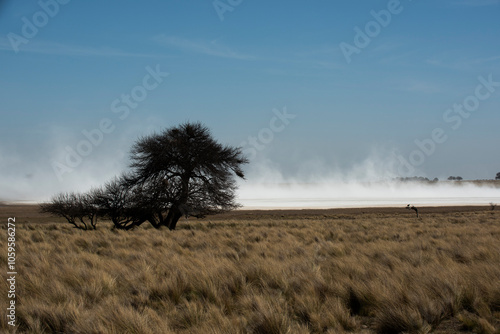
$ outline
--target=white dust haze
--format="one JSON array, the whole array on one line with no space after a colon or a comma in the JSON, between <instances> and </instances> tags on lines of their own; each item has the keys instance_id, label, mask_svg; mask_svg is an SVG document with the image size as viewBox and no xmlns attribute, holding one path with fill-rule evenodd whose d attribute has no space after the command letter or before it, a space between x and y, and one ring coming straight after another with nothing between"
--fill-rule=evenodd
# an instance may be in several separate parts
<instances>
[{"instance_id":1,"label":"white dust haze","mask_svg":"<svg viewBox=\"0 0 500 334\"><path fill-rule=\"evenodd\" d=\"M373 153L363 161L343 168L326 163L322 159L310 160L299 164L273 161L265 158L257 159L246 166L246 180L238 181L237 200L245 208L251 209L292 208L333 208L354 207L405 206L409 204L424 206L463 205L487 205L491 202L500 204L500 185L491 183L475 184L471 182L456 183L444 181L447 176L438 176L441 181L433 184L422 182L396 182L397 172L397 161L392 153ZM87 191L102 184L128 168L128 151L115 148L129 147L135 136L128 135L110 140L103 149L98 148L70 173L65 174L62 183L56 176L50 162L63 159L65 140L57 138L50 147L43 147L39 150L21 154L11 147L0 147L1 160L0 165L0 202L38 202L45 201L58 192L77 191Z\"/></svg>"},{"instance_id":2,"label":"white dust haze","mask_svg":"<svg viewBox=\"0 0 500 334\"><path fill-rule=\"evenodd\" d=\"M446 177L435 183L425 182L407 182L398 181L397 166L395 159L390 158L380 159L372 155L361 163L353 166L345 172L327 167L319 161L306 163L297 176L284 175L276 165L269 161L262 162L250 170L246 181L239 182L238 201L243 205L243 209L290 209L323 208L376 207L404 206L411 204L416 206L487 205L491 203L500 203L500 182L460 182L446 181Z\"/></svg>"}]
</instances>

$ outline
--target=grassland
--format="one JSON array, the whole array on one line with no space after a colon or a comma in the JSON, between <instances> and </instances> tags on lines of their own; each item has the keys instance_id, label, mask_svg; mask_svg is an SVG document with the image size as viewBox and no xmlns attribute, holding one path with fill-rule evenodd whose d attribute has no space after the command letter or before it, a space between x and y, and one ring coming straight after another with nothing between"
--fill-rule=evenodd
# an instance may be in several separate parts
<instances>
[{"instance_id":1,"label":"grassland","mask_svg":"<svg viewBox=\"0 0 500 334\"><path fill-rule=\"evenodd\" d=\"M35 208L27 206L1 206L0 219L6 223L9 216L16 216L17 273L17 333L346 333L500 333L500 211L487 208L423 208L419 219L403 208L249 212L239 211L202 220L180 221L177 231L160 230L144 227L131 231L112 231L109 224L100 224L97 231L81 231L53 218L38 214ZM0 234L0 268L7 267L5 223ZM3 315L7 306L6 268L0 272L2 287L0 301ZM9 332L6 316L0 317L0 331Z\"/></svg>"}]
</instances>

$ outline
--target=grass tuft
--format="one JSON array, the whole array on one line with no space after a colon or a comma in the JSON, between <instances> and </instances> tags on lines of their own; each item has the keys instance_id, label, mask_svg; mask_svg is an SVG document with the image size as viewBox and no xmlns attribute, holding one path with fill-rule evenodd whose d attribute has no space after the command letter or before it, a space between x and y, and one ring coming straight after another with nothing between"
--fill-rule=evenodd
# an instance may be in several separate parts
<instances>
[{"instance_id":1,"label":"grass tuft","mask_svg":"<svg viewBox=\"0 0 500 334\"><path fill-rule=\"evenodd\" d=\"M182 228L173 232L165 229L139 228L132 231L111 230L104 222L97 231L89 233L51 222L42 224L28 223L16 225L17 313L17 333L162 333L199 334L331 333L393 334L400 333L500 333L500 236L499 211L486 210L428 213L417 221L395 210L380 213L376 210L351 214L298 213L288 216L282 213L235 213L230 217L211 217L210 221L190 221ZM4 317L0 321L0 332L8 332L10 328ZM7 232L1 226L0 244L7 244ZM0 265L7 266L6 252L0 254ZM0 271L2 285L7 288L5 271Z\"/></svg>"}]
</instances>

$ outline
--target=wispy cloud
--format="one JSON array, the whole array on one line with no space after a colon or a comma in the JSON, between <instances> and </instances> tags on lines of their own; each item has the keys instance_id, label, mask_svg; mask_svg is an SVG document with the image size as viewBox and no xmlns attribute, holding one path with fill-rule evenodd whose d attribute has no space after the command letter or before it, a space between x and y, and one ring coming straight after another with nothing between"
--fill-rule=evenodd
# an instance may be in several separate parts
<instances>
[{"instance_id":1,"label":"wispy cloud","mask_svg":"<svg viewBox=\"0 0 500 334\"><path fill-rule=\"evenodd\" d=\"M455 5L461 6L476 7L485 6L498 5L500 4L500 0L457 0L452 2Z\"/></svg>"},{"instance_id":2,"label":"wispy cloud","mask_svg":"<svg viewBox=\"0 0 500 334\"><path fill-rule=\"evenodd\" d=\"M237 52L215 40L211 41L191 40L162 34L154 37L153 40L159 44L189 52L207 55L217 57L228 58L242 60L255 60L254 56L249 55Z\"/></svg>"},{"instance_id":3,"label":"wispy cloud","mask_svg":"<svg viewBox=\"0 0 500 334\"><path fill-rule=\"evenodd\" d=\"M455 69L464 70L477 69L479 65L485 67L498 66L495 62L500 62L500 55L498 56L493 56L477 58L471 59L473 58L464 59L466 58L458 59L450 59L450 57L437 57L426 60L427 64L439 67Z\"/></svg>"},{"instance_id":4,"label":"wispy cloud","mask_svg":"<svg viewBox=\"0 0 500 334\"><path fill-rule=\"evenodd\" d=\"M500 54L499 56L495 56L483 58L478 58L471 61L473 63L480 64L487 63L495 61L500 61Z\"/></svg>"},{"instance_id":5,"label":"wispy cloud","mask_svg":"<svg viewBox=\"0 0 500 334\"><path fill-rule=\"evenodd\" d=\"M305 50L295 51L291 53L294 57L296 63L310 64L318 68L329 70L337 70L346 68L346 63L342 54L339 48L335 45L322 45L314 47L306 48Z\"/></svg>"},{"instance_id":6,"label":"wispy cloud","mask_svg":"<svg viewBox=\"0 0 500 334\"><path fill-rule=\"evenodd\" d=\"M395 89L397 90L409 92L413 93L434 94L439 93L442 91L441 87L434 83L432 83L421 81L409 81L411 82L403 83L399 84Z\"/></svg>"},{"instance_id":7,"label":"wispy cloud","mask_svg":"<svg viewBox=\"0 0 500 334\"><path fill-rule=\"evenodd\" d=\"M94 47L75 45L57 43L48 41L36 40L19 46L20 52L33 53L51 55L78 56L109 57L140 57L149 58L164 57L160 55L141 53L129 52L115 48L105 47ZM7 51L14 52L13 48L8 39L4 37L0 37L0 51Z\"/></svg>"}]
</instances>

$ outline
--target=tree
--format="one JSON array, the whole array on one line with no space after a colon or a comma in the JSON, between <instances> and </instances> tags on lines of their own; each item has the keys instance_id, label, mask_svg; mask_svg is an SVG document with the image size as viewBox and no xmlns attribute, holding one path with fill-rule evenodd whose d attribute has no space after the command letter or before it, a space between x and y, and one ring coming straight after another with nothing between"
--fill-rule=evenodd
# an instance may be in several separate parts
<instances>
[{"instance_id":1,"label":"tree","mask_svg":"<svg viewBox=\"0 0 500 334\"><path fill-rule=\"evenodd\" d=\"M94 201L94 196L91 192L86 194L72 193L61 193L56 195L48 202L40 205L41 212L47 213L64 218L76 228L85 230L92 229L96 230L97 224L97 220L98 208Z\"/></svg>"},{"instance_id":2,"label":"tree","mask_svg":"<svg viewBox=\"0 0 500 334\"><path fill-rule=\"evenodd\" d=\"M138 210L134 211L133 202L134 196L131 190L124 181L123 177L116 178L105 184L102 188L95 191L94 194L94 201L98 207L99 211L102 216L111 220L115 228L126 229L131 225L137 224L138 216Z\"/></svg>"},{"instance_id":3,"label":"tree","mask_svg":"<svg viewBox=\"0 0 500 334\"><path fill-rule=\"evenodd\" d=\"M184 215L194 215L201 217L234 209L240 206L234 201L236 186L234 176L245 178L241 166L249 162L242 154L241 149L223 145L214 140L208 128L200 123L185 123L166 130L159 134L155 134L141 138L135 143L131 151L131 162L132 173L125 177L127 185L137 196L135 200L146 206L148 213L145 218L155 227L166 226L170 229L174 230L180 217ZM138 225L143 222L138 222L133 225Z\"/></svg>"},{"instance_id":4,"label":"tree","mask_svg":"<svg viewBox=\"0 0 500 334\"><path fill-rule=\"evenodd\" d=\"M500 180L500 172L496 174L495 180Z\"/></svg>"},{"instance_id":5,"label":"tree","mask_svg":"<svg viewBox=\"0 0 500 334\"><path fill-rule=\"evenodd\" d=\"M135 185L131 184L131 178L126 175L122 175L105 184L101 190L95 192L95 203L99 206L99 211L103 217L110 219L113 223L115 228L127 230L139 225L148 220L156 229L162 225L159 217L163 217L163 213L167 211L169 200L167 189L164 184L153 183L152 181L141 183Z\"/></svg>"}]
</instances>

